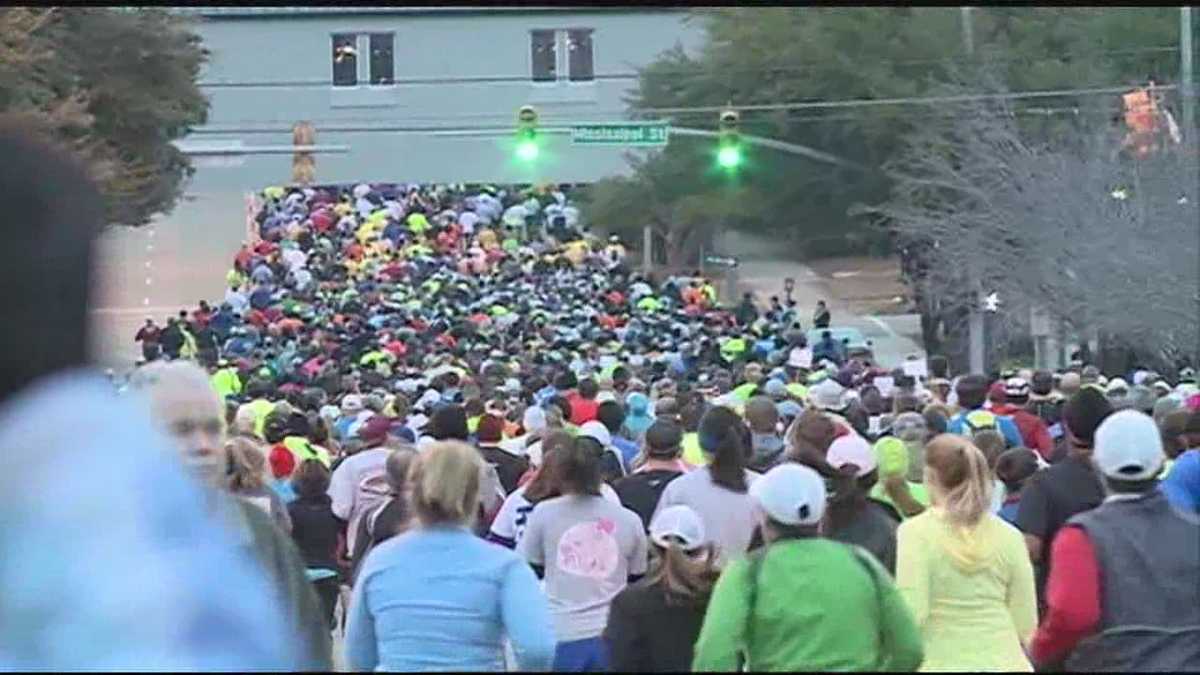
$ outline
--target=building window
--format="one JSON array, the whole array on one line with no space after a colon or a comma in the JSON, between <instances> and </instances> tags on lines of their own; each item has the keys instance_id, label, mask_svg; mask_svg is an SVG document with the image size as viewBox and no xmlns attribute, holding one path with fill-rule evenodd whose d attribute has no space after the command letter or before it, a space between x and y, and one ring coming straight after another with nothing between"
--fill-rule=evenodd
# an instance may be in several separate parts
<instances>
[{"instance_id":1,"label":"building window","mask_svg":"<svg viewBox=\"0 0 1200 675\"><path fill-rule=\"evenodd\" d=\"M576 29L566 31L566 36L569 80L573 82L589 82L594 80L593 59L592 29Z\"/></svg>"},{"instance_id":2,"label":"building window","mask_svg":"<svg viewBox=\"0 0 1200 675\"><path fill-rule=\"evenodd\" d=\"M373 33L369 35L370 57L370 84L375 85L390 85L394 83L394 33Z\"/></svg>"},{"instance_id":3,"label":"building window","mask_svg":"<svg viewBox=\"0 0 1200 675\"><path fill-rule=\"evenodd\" d=\"M353 34L333 34L332 39L332 77L334 86L355 86L357 82L357 36Z\"/></svg>"},{"instance_id":4,"label":"building window","mask_svg":"<svg viewBox=\"0 0 1200 675\"><path fill-rule=\"evenodd\" d=\"M557 32L552 30L533 30L531 34L532 78L533 82L553 82L557 80L558 69L557 64Z\"/></svg>"}]
</instances>

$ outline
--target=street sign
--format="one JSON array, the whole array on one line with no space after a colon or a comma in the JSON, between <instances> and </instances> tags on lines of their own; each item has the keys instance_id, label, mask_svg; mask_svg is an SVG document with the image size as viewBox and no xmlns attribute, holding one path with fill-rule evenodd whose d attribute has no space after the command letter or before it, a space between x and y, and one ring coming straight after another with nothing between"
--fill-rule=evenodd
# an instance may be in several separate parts
<instances>
[{"instance_id":1,"label":"street sign","mask_svg":"<svg viewBox=\"0 0 1200 675\"><path fill-rule=\"evenodd\" d=\"M737 267L739 263L736 258L711 255L707 255L704 259L705 264L726 267Z\"/></svg>"},{"instance_id":2,"label":"street sign","mask_svg":"<svg viewBox=\"0 0 1200 675\"><path fill-rule=\"evenodd\" d=\"M665 146L668 141L668 123L605 123L603 124L579 125L571 127L572 143L582 145L620 145L643 146Z\"/></svg>"}]
</instances>

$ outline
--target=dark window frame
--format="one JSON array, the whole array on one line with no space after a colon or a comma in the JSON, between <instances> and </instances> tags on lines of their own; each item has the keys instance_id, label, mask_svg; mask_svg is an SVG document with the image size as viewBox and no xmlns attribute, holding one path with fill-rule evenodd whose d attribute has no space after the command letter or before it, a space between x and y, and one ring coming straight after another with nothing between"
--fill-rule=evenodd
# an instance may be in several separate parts
<instances>
[{"instance_id":1,"label":"dark window frame","mask_svg":"<svg viewBox=\"0 0 1200 675\"><path fill-rule=\"evenodd\" d=\"M531 81L539 84L552 83L559 81L558 62L558 47L559 29L532 29L530 33L530 53L531 57L530 68ZM544 64L544 55L539 61L539 47L538 38L547 36L551 38L548 44L551 55L549 69L545 72L539 73L539 66Z\"/></svg>"},{"instance_id":2,"label":"dark window frame","mask_svg":"<svg viewBox=\"0 0 1200 675\"><path fill-rule=\"evenodd\" d=\"M369 54L368 67L368 81L371 86L393 86L395 82L395 32L373 32L367 33ZM376 46L376 39L387 39L386 47L389 58L385 61L376 59L376 49L381 49L384 45ZM377 63L386 71L386 77L380 77L376 72Z\"/></svg>"},{"instance_id":3,"label":"dark window frame","mask_svg":"<svg viewBox=\"0 0 1200 675\"><path fill-rule=\"evenodd\" d=\"M351 87L358 86L358 72L357 33L332 33L331 38L331 84L335 87ZM338 51L348 46L355 51L338 61Z\"/></svg>"},{"instance_id":4,"label":"dark window frame","mask_svg":"<svg viewBox=\"0 0 1200 675\"><path fill-rule=\"evenodd\" d=\"M577 83L595 82L595 28L571 28L563 30L567 65L567 81ZM588 54L586 60L587 72L576 77L576 61L573 57L574 52L571 48L573 44L573 34L585 34Z\"/></svg>"}]
</instances>

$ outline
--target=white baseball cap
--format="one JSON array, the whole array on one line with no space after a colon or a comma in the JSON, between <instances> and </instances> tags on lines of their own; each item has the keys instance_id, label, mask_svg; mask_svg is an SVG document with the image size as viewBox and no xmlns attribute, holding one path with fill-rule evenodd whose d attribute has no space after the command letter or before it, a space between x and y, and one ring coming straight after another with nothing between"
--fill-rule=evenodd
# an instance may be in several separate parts
<instances>
[{"instance_id":1,"label":"white baseball cap","mask_svg":"<svg viewBox=\"0 0 1200 675\"><path fill-rule=\"evenodd\" d=\"M361 396L354 394L348 394L343 399L341 403L341 411L347 414L351 414L359 412L364 409L364 403Z\"/></svg>"},{"instance_id":2,"label":"white baseball cap","mask_svg":"<svg viewBox=\"0 0 1200 675\"><path fill-rule=\"evenodd\" d=\"M1159 430L1152 418L1138 411L1126 409L1110 415L1100 424L1095 433L1094 462L1101 473L1110 478L1129 481L1146 480L1158 475L1166 459Z\"/></svg>"},{"instance_id":3,"label":"white baseball cap","mask_svg":"<svg viewBox=\"0 0 1200 675\"><path fill-rule=\"evenodd\" d=\"M592 438L606 448L612 445L612 440L611 435L607 428L601 423L597 421L590 421L579 427L579 436Z\"/></svg>"},{"instance_id":4,"label":"white baseball cap","mask_svg":"<svg viewBox=\"0 0 1200 675\"><path fill-rule=\"evenodd\" d=\"M846 435L834 440L829 448L826 459L827 463L837 469L850 464L857 466L856 476L861 477L875 470L878 466L875 454L867 441L856 435Z\"/></svg>"},{"instance_id":5,"label":"white baseball cap","mask_svg":"<svg viewBox=\"0 0 1200 675\"><path fill-rule=\"evenodd\" d=\"M750 485L749 494L772 520L787 525L813 525L820 522L824 514L826 502L826 490L824 482L818 473L809 467L794 463L786 463L773 468Z\"/></svg>"},{"instance_id":6,"label":"white baseball cap","mask_svg":"<svg viewBox=\"0 0 1200 675\"><path fill-rule=\"evenodd\" d=\"M685 551L695 551L701 547L707 542L705 529L702 521L697 513L687 505L673 505L660 510L652 519L649 530L650 539L655 543L665 548L673 544L680 543ZM671 538L678 540L674 543Z\"/></svg>"}]
</instances>

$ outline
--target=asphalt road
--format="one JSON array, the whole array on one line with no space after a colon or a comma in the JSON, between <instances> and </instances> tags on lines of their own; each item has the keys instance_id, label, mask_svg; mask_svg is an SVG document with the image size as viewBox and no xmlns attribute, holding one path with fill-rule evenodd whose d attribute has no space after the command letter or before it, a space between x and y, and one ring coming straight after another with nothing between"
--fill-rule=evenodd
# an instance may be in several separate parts
<instances>
[{"instance_id":1,"label":"asphalt road","mask_svg":"<svg viewBox=\"0 0 1200 675\"><path fill-rule=\"evenodd\" d=\"M878 364L887 367L897 367L908 355L915 354L925 357L925 352L920 343L920 324L918 315L857 315L838 303L826 284L837 281L827 281L801 263L775 260L743 260L738 269L739 284L743 290L755 293L755 301L765 307L772 295L784 296L784 279L791 277L797 281L792 295L800 309L801 323L804 330L811 329L811 316L818 300L825 300L831 312L831 327L843 326L857 328L872 344Z\"/></svg>"},{"instance_id":2,"label":"asphalt road","mask_svg":"<svg viewBox=\"0 0 1200 675\"><path fill-rule=\"evenodd\" d=\"M224 293L224 277L245 234L245 201L239 193L231 192L194 194L191 201L182 202L172 214L159 218L143 229L113 228L105 232L97 243L96 290L93 301L93 359L104 367L129 368L140 356L140 350L132 339L148 315L160 324L183 308L193 309L200 300L219 301Z\"/></svg>"}]
</instances>

